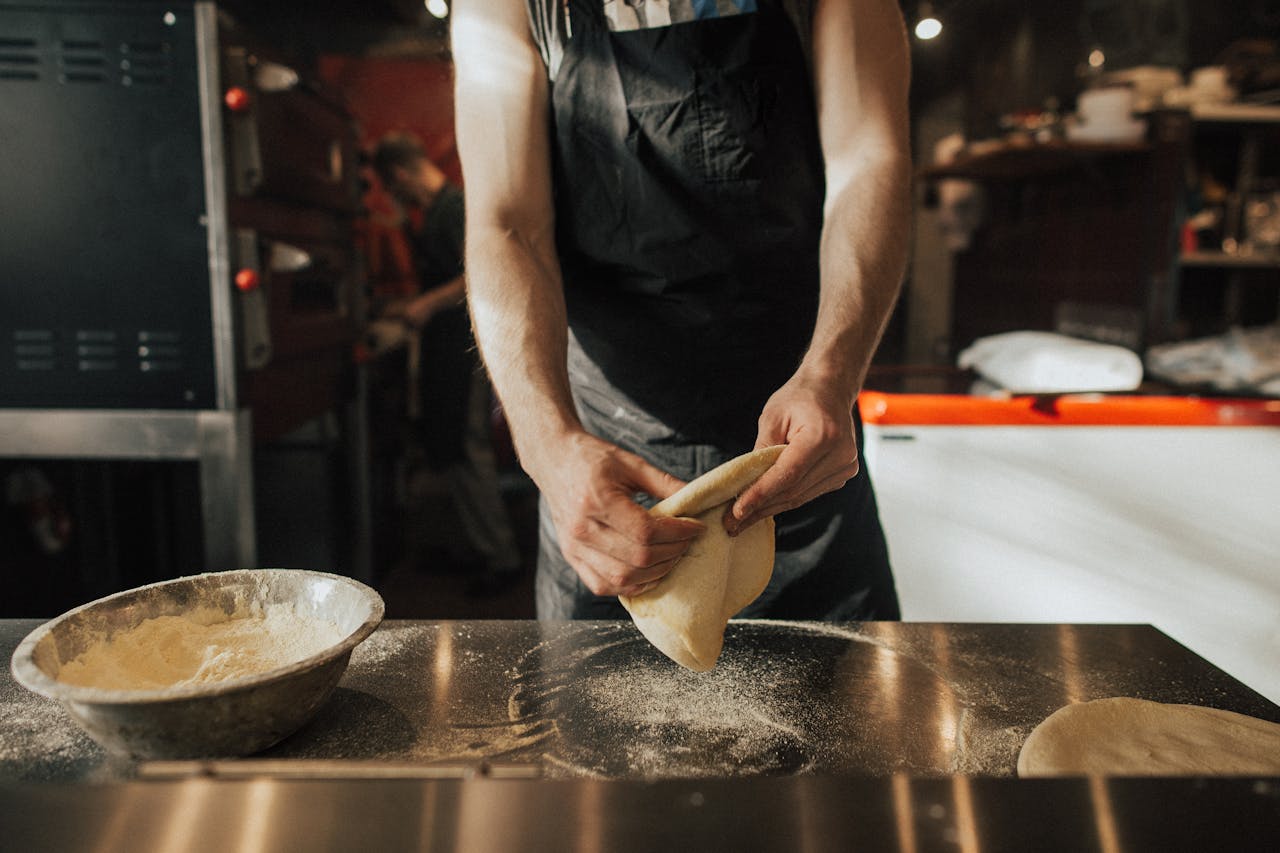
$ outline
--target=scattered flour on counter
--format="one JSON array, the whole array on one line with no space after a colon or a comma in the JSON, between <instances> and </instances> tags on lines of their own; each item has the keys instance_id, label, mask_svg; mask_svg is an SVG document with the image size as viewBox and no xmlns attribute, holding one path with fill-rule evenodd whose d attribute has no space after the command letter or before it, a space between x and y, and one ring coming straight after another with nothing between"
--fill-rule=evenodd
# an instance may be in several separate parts
<instances>
[{"instance_id":1,"label":"scattered flour on counter","mask_svg":"<svg viewBox=\"0 0 1280 853\"><path fill-rule=\"evenodd\" d=\"M299 615L289 603L269 604L259 612L230 616L218 608L201 608L179 616L163 616L147 619L134 627L95 644L61 667L56 678L65 683L90 687L125 690L169 688L211 683L254 675L300 661L339 642L345 633L334 623Z\"/></svg>"},{"instance_id":2,"label":"scattered flour on counter","mask_svg":"<svg viewBox=\"0 0 1280 853\"><path fill-rule=\"evenodd\" d=\"M46 765L71 762L86 753L93 754L101 751L72 721L60 703L29 695L14 697L13 701L0 701L0 779L31 770L34 764Z\"/></svg>"}]
</instances>

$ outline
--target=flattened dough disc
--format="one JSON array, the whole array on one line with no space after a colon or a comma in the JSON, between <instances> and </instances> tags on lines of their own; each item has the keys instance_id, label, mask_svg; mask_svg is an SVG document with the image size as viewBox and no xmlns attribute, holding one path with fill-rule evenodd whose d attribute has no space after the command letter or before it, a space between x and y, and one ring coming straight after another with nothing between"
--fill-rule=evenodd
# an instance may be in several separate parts
<instances>
[{"instance_id":1,"label":"flattened dough disc","mask_svg":"<svg viewBox=\"0 0 1280 853\"><path fill-rule=\"evenodd\" d=\"M700 476L649 511L657 517L695 517L707 526L672 570L656 587L637 597L619 597L643 635L658 649L685 668L700 672L713 668L719 656L728 620L762 593L772 573L774 553L774 525L772 519L763 520L736 537L728 536L721 519L732 501L774 464L784 447L779 445L741 455Z\"/></svg>"},{"instance_id":2,"label":"flattened dough disc","mask_svg":"<svg viewBox=\"0 0 1280 853\"><path fill-rule=\"evenodd\" d=\"M1018 776L1104 775L1127 776L1280 775L1280 724L1218 709L1184 704L1167 704L1119 696L1061 707L1033 730L1020 751L1017 767Z\"/></svg>"}]
</instances>

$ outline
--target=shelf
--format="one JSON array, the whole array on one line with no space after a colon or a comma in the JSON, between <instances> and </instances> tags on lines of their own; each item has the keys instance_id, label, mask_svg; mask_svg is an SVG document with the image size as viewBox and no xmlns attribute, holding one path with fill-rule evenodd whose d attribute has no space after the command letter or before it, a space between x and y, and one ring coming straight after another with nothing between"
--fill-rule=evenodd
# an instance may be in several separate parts
<instances>
[{"instance_id":1,"label":"shelf","mask_svg":"<svg viewBox=\"0 0 1280 853\"><path fill-rule=\"evenodd\" d=\"M1179 258L1182 267L1194 267L1240 269L1280 269L1280 255L1275 254L1253 255L1240 255L1217 251L1198 251L1183 253Z\"/></svg>"},{"instance_id":2,"label":"shelf","mask_svg":"<svg viewBox=\"0 0 1280 853\"><path fill-rule=\"evenodd\" d=\"M1055 141L1028 145L1004 145L996 149L975 154L962 154L950 163L924 169L920 175L927 180L953 178L979 180L1012 180L1064 171L1100 157L1141 154L1152 150L1152 146L1146 142L1124 143L1092 143Z\"/></svg>"},{"instance_id":3,"label":"shelf","mask_svg":"<svg viewBox=\"0 0 1280 853\"><path fill-rule=\"evenodd\" d=\"M1280 106L1242 103L1228 103L1224 104L1198 104L1191 107L1190 112L1193 120L1199 123L1269 124L1280 124Z\"/></svg>"}]
</instances>

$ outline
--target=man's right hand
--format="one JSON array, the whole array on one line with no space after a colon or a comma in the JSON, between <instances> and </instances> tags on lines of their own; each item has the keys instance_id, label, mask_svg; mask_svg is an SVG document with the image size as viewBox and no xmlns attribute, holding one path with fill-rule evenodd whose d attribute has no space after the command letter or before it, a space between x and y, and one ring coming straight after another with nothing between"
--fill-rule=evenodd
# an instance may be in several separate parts
<instances>
[{"instance_id":1,"label":"man's right hand","mask_svg":"<svg viewBox=\"0 0 1280 853\"><path fill-rule=\"evenodd\" d=\"M670 571L704 527L698 520L679 518L654 518L632 498L638 492L660 499L670 496L685 483L653 466L638 456L585 433L576 433L564 441L544 448L538 460L525 461L548 504L563 554L590 591L599 596L637 595L651 588Z\"/></svg>"}]
</instances>

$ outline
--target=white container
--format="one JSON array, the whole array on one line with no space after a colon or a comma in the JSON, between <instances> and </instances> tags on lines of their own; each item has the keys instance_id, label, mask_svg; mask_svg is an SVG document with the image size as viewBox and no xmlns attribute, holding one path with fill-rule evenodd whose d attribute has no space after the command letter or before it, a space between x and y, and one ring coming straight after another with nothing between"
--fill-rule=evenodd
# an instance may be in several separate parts
<instances>
[{"instance_id":1,"label":"white container","mask_svg":"<svg viewBox=\"0 0 1280 853\"><path fill-rule=\"evenodd\" d=\"M1214 402L1160 398L1063 397L1033 406L1036 398L993 399L866 394L860 399L865 422L864 459L872 476L905 618L914 621L973 622L1150 623L1274 702L1280 702L1280 529L1276 517L1280 491L1280 410L1263 400ZM1256 423L1239 415L1248 409Z\"/></svg>"}]
</instances>

